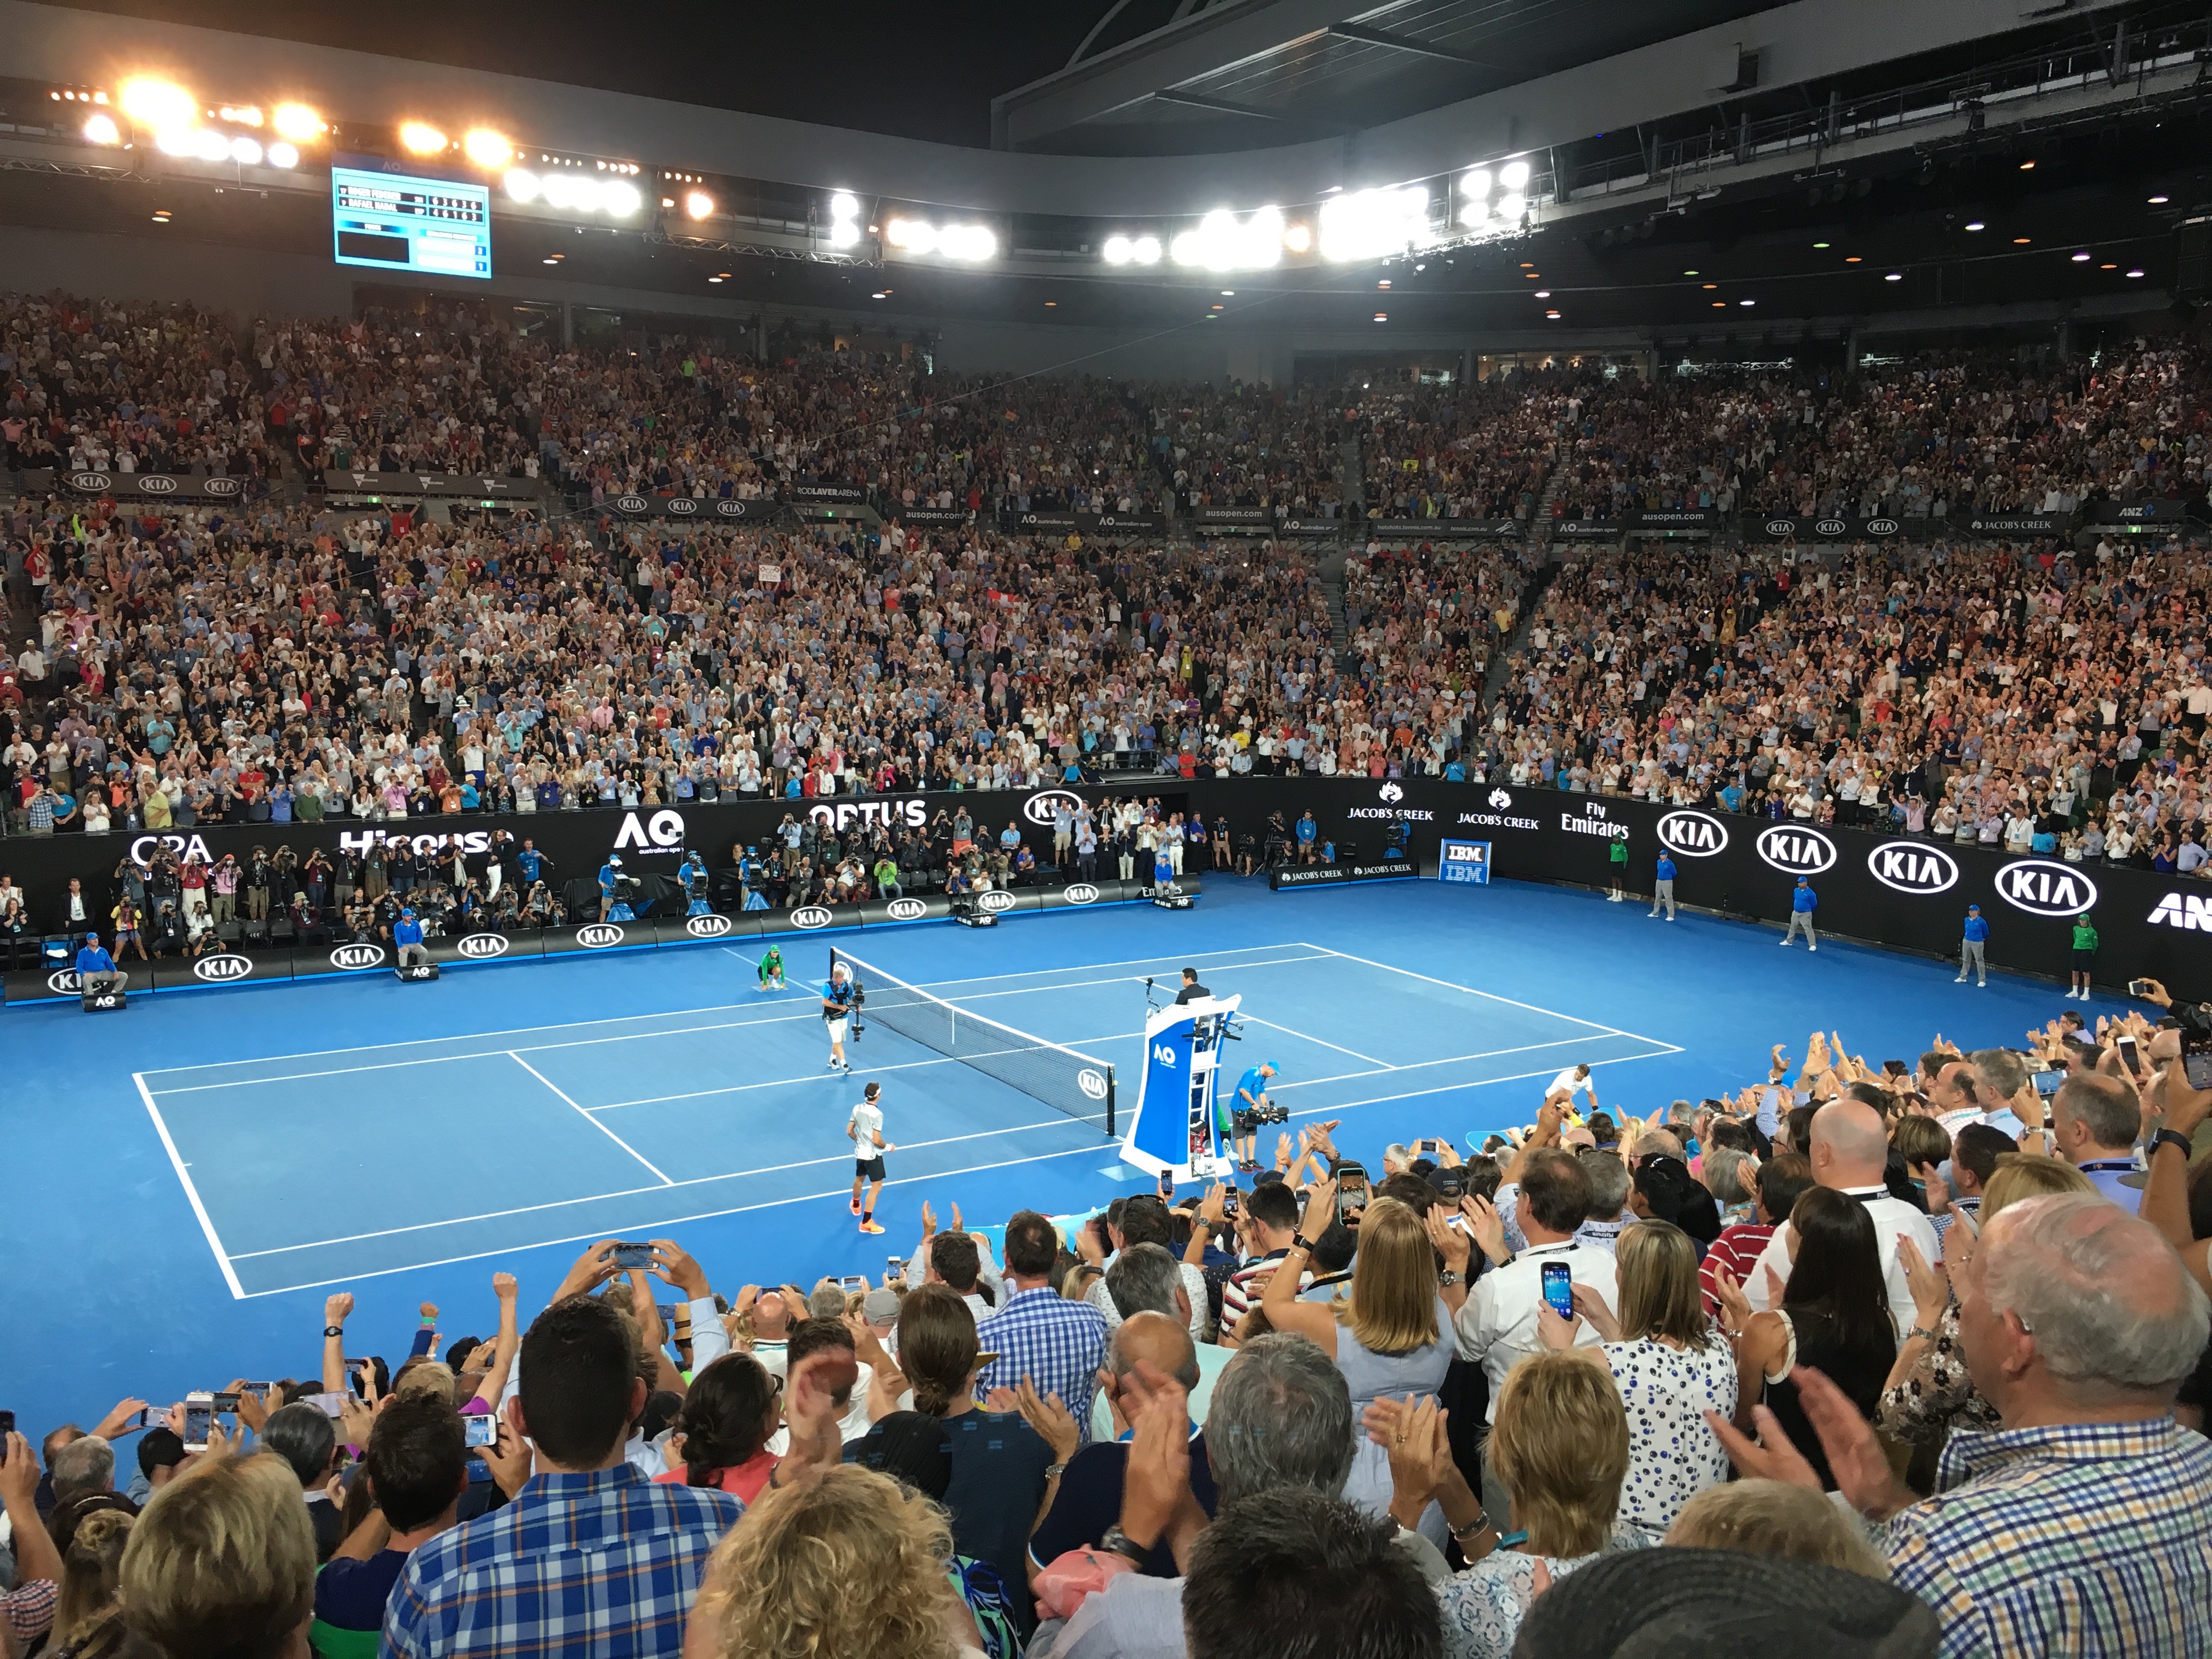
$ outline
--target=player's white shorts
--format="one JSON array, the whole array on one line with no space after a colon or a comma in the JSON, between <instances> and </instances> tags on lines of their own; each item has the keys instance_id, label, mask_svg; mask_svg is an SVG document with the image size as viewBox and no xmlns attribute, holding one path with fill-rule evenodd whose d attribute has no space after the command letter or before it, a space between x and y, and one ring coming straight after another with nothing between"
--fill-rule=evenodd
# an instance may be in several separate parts
<instances>
[{"instance_id":1,"label":"player's white shorts","mask_svg":"<svg viewBox=\"0 0 2212 1659\"><path fill-rule=\"evenodd\" d=\"M841 1018L825 1021L829 1039L832 1044L842 1044L846 1040L848 1023L846 1018Z\"/></svg>"}]
</instances>

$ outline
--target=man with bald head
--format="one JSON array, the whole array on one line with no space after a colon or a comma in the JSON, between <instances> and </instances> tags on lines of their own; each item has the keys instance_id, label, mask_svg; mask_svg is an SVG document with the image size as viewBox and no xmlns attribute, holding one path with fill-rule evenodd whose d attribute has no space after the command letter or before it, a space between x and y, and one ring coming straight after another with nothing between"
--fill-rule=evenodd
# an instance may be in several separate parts
<instances>
[{"instance_id":1,"label":"man with bald head","mask_svg":"<svg viewBox=\"0 0 2212 1659\"><path fill-rule=\"evenodd\" d=\"M2212 1307L2170 1244L2151 1225L2091 1194L2022 1200L1993 1218L1978 1245L1955 1253L1950 1268L1960 1304L1960 1339L1970 1378L2002 1419L1994 1433L1954 1433L1941 1458L1934 1496L1922 1502L1895 1477L1871 1427L1834 1385L1809 1369L1796 1371L1801 1400L1844 1498L1875 1524L1895 1582L1936 1610L1942 1655L2203 1655L2210 1647L2205 1609L2212 1605L2212 1443L2174 1422L2172 1402L2212 1334ZM1818 1476L1761 1407L1762 1445L1708 1415L1742 1474L1818 1488Z\"/></svg>"},{"instance_id":2,"label":"man with bald head","mask_svg":"<svg viewBox=\"0 0 2212 1659\"><path fill-rule=\"evenodd\" d=\"M1097 1547L1121 1516L1130 1435L1102 1428L1076 1454L1063 1474L1053 1505L1030 1540L1030 1568L1031 1578L1059 1556L1071 1550ZM1119 1395L1125 1382L1140 1364L1175 1380L1189 1395L1189 1415L1202 1424L1198 1351L1183 1321L1170 1314L1146 1310L1128 1314L1109 1342L1109 1367L1100 1372L1101 1401ZM1194 1424L1189 1430L1193 1492L1211 1517L1218 1498L1205 1453L1204 1432ZM1172 1552L1163 1541L1153 1548L1141 1570L1151 1576L1172 1578L1178 1575ZM1224 1364L1235 1352L1222 1349Z\"/></svg>"},{"instance_id":3,"label":"man with bald head","mask_svg":"<svg viewBox=\"0 0 2212 1659\"><path fill-rule=\"evenodd\" d=\"M1939 1261L1942 1245L1925 1213L1889 1194L1884 1180L1888 1144L1881 1113L1849 1091L1820 1108L1812 1120L1808 1152L1814 1183L1856 1198L1865 1206L1875 1226L1878 1255L1899 1340L1916 1325L1916 1307L1897 1247L1900 1237L1911 1238L1928 1262ZM1788 1228L1778 1226L1743 1287L1753 1310L1763 1311L1780 1304L1779 1286L1786 1285L1792 1266Z\"/></svg>"},{"instance_id":4,"label":"man with bald head","mask_svg":"<svg viewBox=\"0 0 2212 1659\"><path fill-rule=\"evenodd\" d=\"M2057 1154L2078 1169L2099 1192L2131 1214L2139 1211L2142 1191L2124 1184L2123 1177L2137 1173L2133 1148L2142 1123L2136 1091L2120 1079L2095 1073L2080 1073L2068 1079L2052 1098L2051 1132Z\"/></svg>"}]
</instances>

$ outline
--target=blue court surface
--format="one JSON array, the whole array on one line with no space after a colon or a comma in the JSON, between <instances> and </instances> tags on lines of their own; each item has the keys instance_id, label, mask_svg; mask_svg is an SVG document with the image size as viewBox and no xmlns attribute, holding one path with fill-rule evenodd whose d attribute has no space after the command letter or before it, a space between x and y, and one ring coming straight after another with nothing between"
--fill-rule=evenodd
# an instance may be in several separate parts
<instances>
[{"instance_id":1,"label":"blue court surface","mask_svg":"<svg viewBox=\"0 0 2212 1659\"><path fill-rule=\"evenodd\" d=\"M1091 1209L1139 1181L1100 1130L874 1023L851 1047L854 1077L832 1074L813 991L833 945L976 1013L1115 1065L1125 1115L1135 1109L1147 975L1167 999L1187 963L1218 994L1241 994L1250 1023L1235 1063L1278 1062L1277 1097L1300 1119L1340 1119L1340 1147L1376 1168L1387 1142L1484 1131L1532 1118L1545 1079L1579 1060L1594 1066L1601 1103L1640 1112L1760 1081L1774 1041L1799 1058L1811 1029L1839 1030L1850 1053L1912 1062L1937 1030L1967 1047L2013 1041L2052 1012L2053 987L2010 977L1961 988L1951 966L1841 944L1778 952L1774 931L1686 915L1671 925L1594 895L1506 882L1468 889L1411 882L1273 894L1260 883L1212 878L1194 912L1056 910L978 931L937 924L785 943L792 989L758 994L751 951L713 947L453 970L436 986L404 987L384 976L145 999L116 1017L50 1004L0 1013L8 1063L0 1117L14 1270L0 1290L0 1401L29 1426L94 1419L125 1395L165 1401L241 1376L300 1375L317 1362L324 1296L343 1287L358 1298L349 1351L404 1354L419 1301L440 1303L447 1336L491 1333L493 1270L516 1272L532 1313L585 1243L676 1236L721 1289L883 1269L915 1246L922 1201L987 1225L1025 1206L1059 1214ZM852 1172L846 1113L866 1079L882 1080L890 1156L881 1238L859 1235L847 1206Z\"/></svg>"}]
</instances>

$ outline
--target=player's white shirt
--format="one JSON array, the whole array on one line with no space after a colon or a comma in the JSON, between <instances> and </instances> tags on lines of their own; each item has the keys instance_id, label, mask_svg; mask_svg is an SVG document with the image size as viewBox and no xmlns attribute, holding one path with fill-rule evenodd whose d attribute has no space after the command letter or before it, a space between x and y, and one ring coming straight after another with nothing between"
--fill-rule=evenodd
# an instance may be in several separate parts
<instances>
[{"instance_id":1,"label":"player's white shirt","mask_svg":"<svg viewBox=\"0 0 2212 1659\"><path fill-rule=\"evenodd\" d=\"M854 1132L859 1157L864 1160L877 1156L878 1150L875 1140L884 1127L884 1118L881 1109L876 1105L864 1102L853 1107L849 1124Z\"/></svg>"},{"instance_id":2,"label":"player's white shirt","mask_svg":"<svg viewBox=\"0 0 2212 1659\"><path fill-rule=\"evenodd\" d=\"M1594 1076L1577 1077L1575 1067L1571 1066L1565 1069L1553 1079L1545 1091L1547 1098L1564 1093L1571 1097L1577 1091L1584 1092L1595 1106Z\"/></svg>"}]
</instances>

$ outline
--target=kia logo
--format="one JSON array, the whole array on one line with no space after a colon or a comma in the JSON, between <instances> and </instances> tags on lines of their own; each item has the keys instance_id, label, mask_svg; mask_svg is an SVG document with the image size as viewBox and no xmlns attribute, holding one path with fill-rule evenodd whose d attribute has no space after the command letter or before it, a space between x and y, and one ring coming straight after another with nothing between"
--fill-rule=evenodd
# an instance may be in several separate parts
<instances>
[{"instance_id":1,"label":"kia logo","mask_svg":"<svg viewBox=\"0 0 2212 1659\"><path fill-rule=\"evenodd\" d=\"M886 912L891 920L900 921L919 921L927 915L927 902L916 897L903 896L890 901Z\"/></svg>"},{"instance_id":2,"label":"kia logo","mask_svg":"<svg viewBox=\"0 0 2212 1659\"><path fill-rule=\"evenodd\" d=\"M1723 851L1729 844L1729 830L1718 818L1704 811L1686 809L1669 811L1658 821L1657 834L1661 842L1673 851L1692 857L1712 856Z\"/></svg>"},{"instance_id":3,"label":"kia logo","mask_svg":"<svg viewBox=\"0 0 2212 1659\"><path fill-rule=\"evenodd\" d=\"M641 495L631 494L617 497L614 503L617 510L629 514L642 514L648 509L649 502Z\"/></svg>"},{"instance_id":4,"label":"kia logo","mask_svg":"<svg viewBox=\"0 0 2212 1659\"><path fill-rule=\"evenodd\" d=\"M1086 883L1078 883L1068 885L1064 890L1063 898L1069 905L1083 905L1093 902L1099 897L1099 890L1095 885Z\"/></svg>"},{"instance_id":5,"label":"kia logo","mask_svg":"<svg viewBox=\"0 0 2212 1659\"><path fill-rule=\"evenodd\" d=\"M1503 788L1494 788L1486 798L1488 805L1494 809L1501 811L1510 809L1513 803L1513 799L1510 793Z\"/></svg>"},{"instance_id":6,"label":"kia logo","mask_svg":"<svg viewBox=\"0 0 2212 1659\"><path fill-rule=\"evenodd\" d=\"M1793 824L1778 824L1761 831L1754 844L1759 855L1772 867L1794 874L1812 874L1831 868L1837 861L1838 854L1832 841L1818 830Z\"/></svg>"},{"instance_id":7,"label":"kia logo","mask_svg":"<svg viewBox=\"0 0 2212 1659\"><path fill-rule=\"evenodd\" d=\"M1999 895L2017 908L2037 915L2069 918L2094 907L2100 896L2095 884L2077 867L2051 860L2028 859L2009 863L1998 872L1996 884Z\"/></svg>"},{"instance_id":8,"label":"kia logo","mask_svg":"<svg viewBox=\"0 0 2212 1659\"><path fill-rule=\"evenodd\" d=\"M715 511L718 515L729 518L740 518L744 516L746 505L744 501L736 499L724 499L715 501Z\"/></svg>"},{"instance_id":9,"label":"kia logo","mask_svg":"<svg viewBox=\"0 0 2212 1659\"><path fill-rule=\"evenodd\" d=\"M692 938L708 939L724 936L732 932L733 925L726 916L708 915L689 917L686 922L686 931Z\"/></svg>"},{"instance_id":10,"label":"kia logo","mask_svg":"<svg viewBox=\"0 0 2212 1659\"><path fill-rule=\"evenodd\" d=\"M825 907L811 905L799 908L791 912L789 919L793 927L804 930L814 930L828 926L834 920L831 911Z\"/></svg>"},{"instance_id":11,"label":"kia logo","mask_svg":"<svg viewBox=\"0 0 2212 1659\"><path fill-rule=\"evenodd\" d=\"M137 479L137 487L142 494L173 494L178 488L177 482L173 477L163 475L145 475Z\"/></svg>"},{"instance_id":12,"label":"kia logo","mask_svg":"<svg viewBox=\"0 0 2212 1659\"><path fill-rule=\"evenodd\" d=\"M240 479L229 477L210 477L204 481L203 489L208 495L234 495L240 493L241 486Z\"/></svg>"},{"instance_id":13,"label":"kia logo","mask_svg":"<svg viewBox=\"0 0 2212 1659\"><path fill-rule=\"evenodd\" d=\"M1058 789L1038 791L1024 804L1024 816L1034 823L1048 826L1054 823L1056 807L1064 805L1070 813L1079 812L1085 805L1080 797L1069 791Z\"/></svg>"},{"instance_id":14,"label":"kia logo","mask_svg":"<svg viewBox=\"0 0 2212 1659\"><path fill-rule=\"evenodd\" d=\"M1826 518L1817 520L1814 526L1815 533L1823 536L1839 536L1844 533L1848 527L1846 522L1838 519Z\"/></svg>"},{"instance_id":15,"label":"kia logo","mask_svg":"<svg viewBox=\"0 0 2212 1659\"><path fill-rule=\"evenodd\" d=\"M1787 519L1776 519L1769 521L1765 527L1766 533L1773 537L1786 537L1794 533L1795 526L1794 521Z\"/></svg>"},{"instance_id":16,"label":"kia logo","mask_svg":"<svg viewBox=\"0 0 2212 1659\"><path fill-rule=\"evenodd\" d=\"M1404 793L1401 787L1395 782L1385 782L1378 791L1379 798L1387 804L1394 804L1402 799Z\"/></svg>"},{"instance_id":17,"label":"kia logo","mask_svg":"<svg viewBox=\"0 0 2212 1659\"><path fill-rule=\"evenodd\" d=\"M666 510L672 515L685 515L696 514L697 503L694 498L678 496L670 498L666 503Z\"/></svg>"},{"instance_id":18,"label":"kia logo","mask_svg":"<svg viewBox=\"0 0 2212 1659\"><path fill-rule=\"evenodd\" d=\"M254 969L251 958L234 953L220 953L201 958L193 964L193 973L197 978L208 982L226 982L248 977Z\"/></svg>"},{"instance_id":19,"label":"kia logo","mask_svg":"<svg viewBox=\"0 0 2212 1659\"><path fill-rule=\"evenodd\" d=\"M56 995L81 995L82 988L78 976L74 969L62 969L51 974L46 981L49 990Z\"/></svg>"},{"instance_id":20,"label":"kia logo","mask_svg":"<svg viewBox=\"0 0 2212 1659\"><path fill-rule=\"evenodd\" d=\"M585 926L577 930L576 943L588 949L599 949L620 944L625 939L624 930L619 926L608 923L599 923Z\"/></svg>"},{"instance_id":21,"label":"kia logo","mask_svg":"<svg viewBox=\"0 0 2212 1659\"><path fill-rule=\"evenodd\" d=\"M1105 1076L1094 1068L1085 1068L1079 1073L1077 1080L1079 1087L1085 1095L1092 1099L1103 1099L1109 1091L1109 1084Z\"/></svg>"},{"instance_id":22,"label":"kia logo","mask_svg":"<svg viewBox=\"0 0 2212 1659\"><path fill-rule=\"evenodd\" d=\"M381 946L368 943L354 943L339 946L330 952L328 959L333 967L348 971L356 971L380 966L386 955Z\"/></svg>"},{"instance_id":23,"label":"kia logo","mask_svg":"<svg viewBox=\"0 0 2212 1659\"><path fill-rule=\"evenodd\" d=\"M77 489L91 492L105 491L111 487L110 476L102 473L88 471L74 474L70 482Z\"/></svg>"},{"instance_id":24,"label":"kia logo","mask_svg":"<svg viewBox=\"0 0 2212 1659\"><path fill-rule=\"evenodd\" d=\"M992 889L981 892L978 896L978 906L984 910L996 914L1010 908L1016 903L1015 896L1010 892L1001 890Z\"/></svg>"},{"instance_id":25,"label":"kia logo","mask_svg":"<svg viewBox=\"0 0 2212 1659\"><path fill-rule=\"evenodd\" d=\"M1939 848L1906 841L1887 842L1871 849L1867 859L1869 870L1877 881L1896 891L1915 895L1931 895L1948 890L1958 882L1960 872L1954 858Z\"/></svg>"},{"instance_id":26,"label":"kia logo","mask_svg":"<svg viewBox=\"0 0 2212 1659\"><path fill-rule=\"evenodd\" d=\"M478 960L492 958L505 954L510 947L510 941L502 934L496 933L480 933L463 936L457 941L456 949L461 957Z\"/></svg>"},{"instance_id":27,"label":"kia logo","mask_svg":"<svg viewBox=\"0 0 2212 1659\"><path fill-rule=\"evenodd\" d=\"M1869 520L1865 526L1866 533L1874 536L1889 536L1897 533L1900 526L1895 520L1885 518Z\"/></svg>"}]
</instances>

